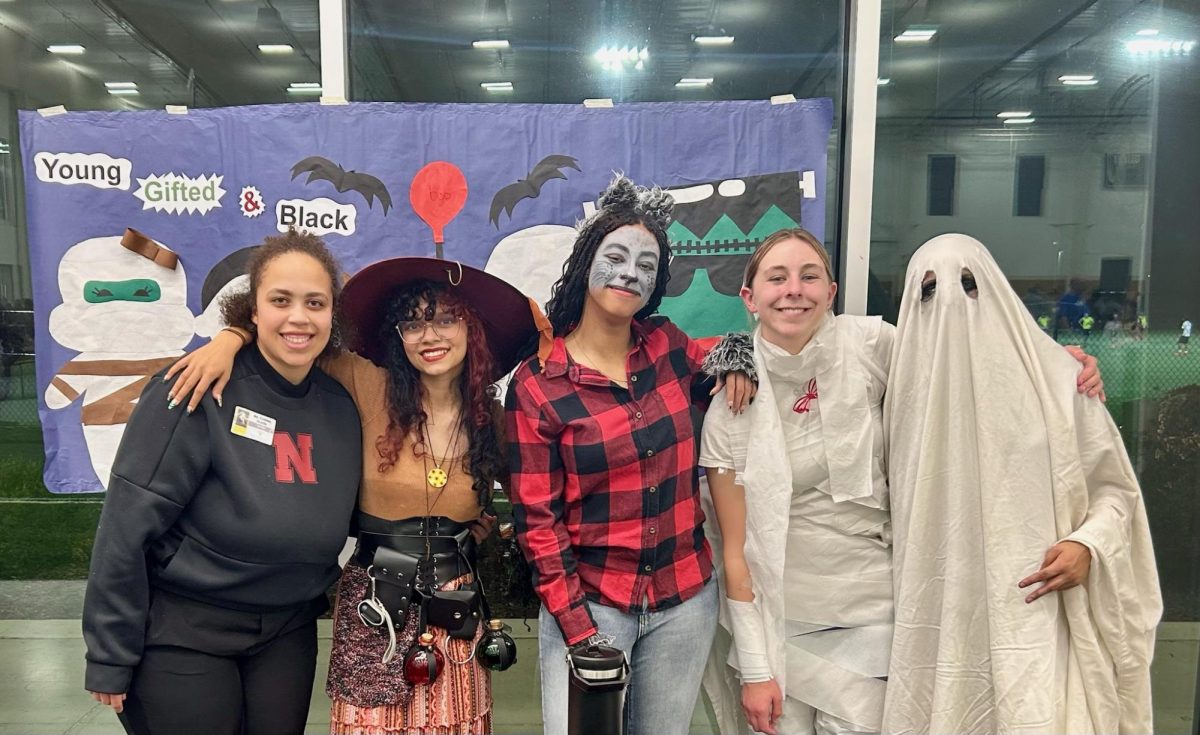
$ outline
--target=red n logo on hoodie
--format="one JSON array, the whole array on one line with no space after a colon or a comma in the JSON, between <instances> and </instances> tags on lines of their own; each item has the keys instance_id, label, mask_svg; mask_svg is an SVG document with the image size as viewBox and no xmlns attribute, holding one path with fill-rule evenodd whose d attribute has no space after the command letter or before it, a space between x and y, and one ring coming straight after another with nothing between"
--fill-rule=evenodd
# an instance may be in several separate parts
<instances>
[{"instance_id":1,"label":"red n logo on hoodie","mask_svg":"<svg viewBox=\"0 0 1200 735\"><path fill-rule=\"evenodd\" d=\"M287 432L278 431L274 433L273 444L275 451L275 480L281 483L294 483L297 472L301 482L308 484L317 484L317 476L312 457L312 434L299 433L294 441Z\"/></svg>"}]
</instances>

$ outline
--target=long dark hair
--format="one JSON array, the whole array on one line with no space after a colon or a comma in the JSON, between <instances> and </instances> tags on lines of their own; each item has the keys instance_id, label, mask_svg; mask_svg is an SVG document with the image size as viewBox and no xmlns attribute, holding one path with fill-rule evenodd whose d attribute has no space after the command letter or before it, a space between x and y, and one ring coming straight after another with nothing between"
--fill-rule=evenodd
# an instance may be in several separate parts
<instances>
[{"instance_id":1,"label":"long dark hair","mask_svg":"<svg viewBox=\"0 0 1200 735\"><path fill-rule=\"evenodd\" d=\"M641 224L656 238L660 255L655 286L646 305L635 314L634 319L642 320L657 311L665 292L670 276L670 249L666 232L651 215L637 213L631 209L622 208L600 214L582 230L576 240L571 254L564 264L562 276L554 285L545 309L556 336L565 336L571 328L579 322L588 291L588 276L593 259L601 242L609 233L624 225Z\"/></svg>"},{"instance_id":2,"label":"long dark hair","mask_svg":"<svg viewBox=\"0 0 1200 735\"><path fill-rule=\"evenodd\" d=\"M401 321L420 320L437 311L439 302L445 310L463 317L468 333L464 368L457 381L468 445L467 461L464 469L470 474L479 504L485 508L490 500L495 481L508 482L507 460L499 447L493 413L495 398L491 391L493 360L481 319L469 305L449 296L445 287L429 280L419 280L395 290L388 298L378 338L383 342L385 350L384 366L388 374L387 394L389 422L387 430L375 440L380 460L378 467L381 474L395 465L406 439L413 436L412 451L416 457L433 450L425 446L424 426L428 417L423 407L421 373L410 362L395 326Z\"/></svg>"}]
</instances>

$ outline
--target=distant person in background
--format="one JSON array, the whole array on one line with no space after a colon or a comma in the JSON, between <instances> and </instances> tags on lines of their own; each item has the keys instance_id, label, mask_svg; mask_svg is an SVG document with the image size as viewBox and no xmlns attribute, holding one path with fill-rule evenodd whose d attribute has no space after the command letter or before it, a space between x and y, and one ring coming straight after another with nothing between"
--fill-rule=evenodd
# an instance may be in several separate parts
<instances>
[{"instance_id":1,"label":"distant person in background","mask_svg":"<svg viewBox=\"0 0 1200 735\"><path fill-rule=\"evenodd\" d=\"M1181 325L1181 333L1178 342L1177 355L1187 355L1189 350L1188 345L1192 330L1192 323L1189 319L1184 319Z\"/></svg>"},{"instance_id":2,"label":"distant person in background","mask_svg":"<svg viewBox=\"0 0 1200 735\"><path fill-rule=\"evenodd\" d=\"M1095 325L1095 318L1089 313L1085 313L1080 319L1078 324L1083 333L1083 337L1085 341L1089 338Z\"/></svg>"},{"instance_id":3,"label":"distant person in background","mask_svg":"<svg viewBox=\"0 0 1200 735\"><path fill-rule=\"evenodd\" d=\"M1110 319L1105 323L1103 331L1114 341L1120 336L1123 330L1123 324L1118 314L1114 313Z\"/></svg>"},{"instance_id":4,"label":"distant person in background","mask_svg":"<svg viewBox=\"0 0 1200 735\"><path fill-rule=\"evenodd\" d=\"M1132 338L1138 341L1143 340L1148 327L1148 318L1143 314L1136 314L1131 323L1130 330Z\"/></svg>"},{"instance_id":5,"label":"distant person in background","mask_svg":"<svg viewBox=\"0 0 1200 735\"><path fill-rule=\"evenodd\" d=\"M1055 336L1059 330L1075 330L1080 328L1080 321L1088 311L1087 305L1082 295L1082 288L1076 281L1070 281L1067 292L1058 300Z\"/></svg>"}]
</instances>

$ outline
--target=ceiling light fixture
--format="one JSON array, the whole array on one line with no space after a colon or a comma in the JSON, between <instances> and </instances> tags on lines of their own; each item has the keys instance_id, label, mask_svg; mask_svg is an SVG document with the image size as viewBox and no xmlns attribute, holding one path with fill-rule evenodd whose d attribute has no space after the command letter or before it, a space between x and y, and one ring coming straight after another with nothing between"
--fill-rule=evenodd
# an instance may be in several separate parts
<instances>
[{"instance_id":1,"label":"ceiling light fixture","mask_svg":"<svg viewBox=\"0 0 1200 735\"><path fill-rule=\"evenodd\" d=\"M694 42L700 45L717 46L732 45L736 37L729 35L698 35L693 37Z\"/></svg>"},{"instance_id":2,"label":"ceiling light fixture","mask_svg":"<svg viewBox=\"0 0 1200 735\"><path fill-rule=\"evenodd\" d=\"M109 89L134 89L138 86L136 82L105 82L105 87Z\"/></svg>"},{"instance_id":3,"label":"ceiling light fixture","mask_svg":"<svg viewBox=\"0 0 1200 735\"><path fill-rule=\"evenodd\" d=\"M137 88L108 88L108 94L116 96L131 96L141 94Z\"/></svg>"},{"instance_id":4,"label":"ceiling light fixture","mask_svg":"<svg viewBox=\"0 0 1200 735\"><path fill-rule=\"evenodd\" d=\"M294 82L289 85L286 91L291 94L322 94L322 84L315 82Z\"/></svg>"},{"instance_id":5,"label":"ceiling light fixture","mask_svg":"<svg viewBox=\"0 0 1200 735\"><path fill-rule=\"evenodd\" d=\"M1034 123L1037 118L1029 117L1023 117L1017 118L1012 118L1004 119L1003 123L1007 125L1022 125Z\"/></svg>"},{"instance_id":6,"label":"ceiling light fixture","mask_svg":"<svg viewBox=\"0 0 1200 735\"><path fill-rule=\"evenodd\" d=\"M1159 33L1158 29L1149 28L1145 28L1140 30L1136 32L1135 36L1150 37L1155 36Z\"/></svg>"},{"instance_id":7,"label":"ceiling light fixture","mask_svg":"<svg viewBox=\"0 0 1200 735\"><path fill-rule=\"evenodd\" d=\"M1186 41L1154 38L1139 38L1125 42L1125 47L1129 52L1139 56L1174 56L1190 54L1197 43L1193 40Z\"/></svg>"},{"instance_id":8,"label":"ceiling light fixture","mask_svg":"<svg viewBox=\"0 0 1200 735\"><path fill-rule=\"evenodd\" d=\"M643 71L649 58L649 47L619 47L605 45L592 55L601 65L602 70L614 72L623 72L626 65L632 66L635 70Z\"/></svg>"},{"instance_id":9,"label":"ceiling light fixture","mask_svg":"<svg viewBox=\"0 0 1200 735\"><path fill-rule=\"evenodd\" d=\"M713 78L681 78L674 86L678 88L700 88L708 86L712 84L714 80Z\"/></svg>"},{"instance_id":10,"label":"ceiling light fixture","mask_svg":"<svg viewBox=\"0 0 1200 735\"><path fill-rule=\"evenodd\" d=\"M1032 115L1030 111L1004 111L997 114L997 117L1003 119L1007 119L1026 118Z\"/></svg>"},{"instance_id":11,"label":"ceiling light fixture","mask_svg":"<svg viewBox=\"0 0 1200 735\"><path fill-rule=\"evenodd\" d=\"M511 81L502 81L500 82L483 82L479 85L485 90L491 92L500 92L513 91L513 85Z\"/></svg>"},{"instance_id":12,"label":"ceiling light fixture","mask_svg":"<svg viewBox=\"0 0 1200 735\"><path fill-rule=\"evenodd\" d=\"M1067 79L1061 80L1062 84L1065 86L1090 87L1098 85L1099 81L1093 78L1094 79Z\"/></svg>"},{"instance_id":13,"label":"ceiling light fixture","mask_svg":"<svg viewBox=\"0 0 1200 735\"><path fill-rule=\"evenodd\" d=\"M477 40L472 42L472 46L477 49L506 49L510 47L509 41L504 39L491 39L489 40Z\"/></svg>"},{"instance_id":14,"label":"ceiling light fixture","mask_svg":"<svg viewBox=\"0 0 1200 735\"><path fill-rule=\"evenodd\" d=\"M877 86L887 86L891 82L890 78L877 78Z\"/></svg>"},{"instance_id":15,"label":"ceiling light fixture","mask_svg":"<svg viewBox=\"0 0 1200 735\"><path fill-rule=\"evenodd\" d=\"M893 39L896 41L904 43L917 43L930 41L937 33L937 28L933 26L911 26Z\"/></svg>"},{"instance_id":16,"label":"ceiling light fixture","mask_svg":"<svg viewBox=\"0 0 1200 735\"><path fill-rule=\"evenodd\" d=\"M293 46L289 44L259 44L258 47L259 51L264 54L289 54L293 52Z\"/></svg>"},{"instance_id":17,"label":"ceiling light fixture","mask_svg":"<svg viewBox=\"0 0 1200 735\"><path fill-rule=\"evenodd\" d=\"M58 45L51 45L47 46L47 51L51 53L67 55L77 55L85 53L85 46L74 44L60 44Z\"/></svg>"},{"instance_id":18,"label":"ceiling light fixture","mask_svg":"<svg viewBox=\"0 0 1200 735\"><path fill-rule=\"evenodd\" d=\"M1076 81L1087 81L1092 80L1095 78L1093 74L1085 74L1083 75L1062 75L1057 79L1061 82Z\"/></svg>"}]
</instances>

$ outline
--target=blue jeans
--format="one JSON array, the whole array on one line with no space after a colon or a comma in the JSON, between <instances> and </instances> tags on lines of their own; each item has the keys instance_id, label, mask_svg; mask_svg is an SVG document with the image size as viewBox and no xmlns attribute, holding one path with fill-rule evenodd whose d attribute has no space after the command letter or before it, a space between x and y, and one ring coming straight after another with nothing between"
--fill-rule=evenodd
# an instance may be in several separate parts
<instances>
[{"instance_id":1,"label":"blue jeans","mask_svg":"<svg viewBox=\"0 0 1200 735\"><path fill-rule=\"evenodd\" d=\"M614 636L613 646L622 649L630 662L631 672L626 696L624 718L626 735L687 735L717 622L718 610L717 584L713 578L698 595L681 604L662 611L627 614L595 602L588 603L601 635ZM539 615L539 636L543 729L544 735L567 735L568 682L565 643L554 619L543 605Z\"/></svg>"}]
</instances>

